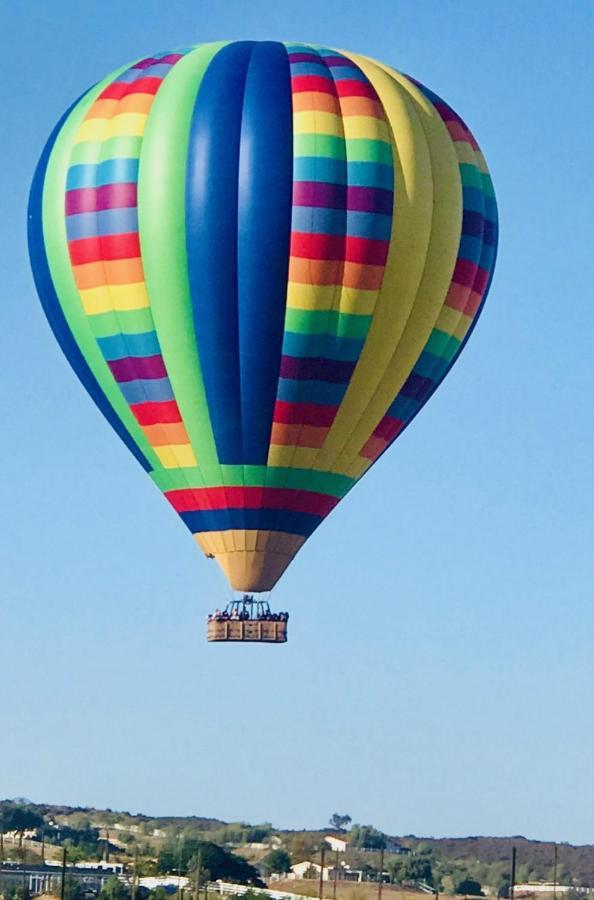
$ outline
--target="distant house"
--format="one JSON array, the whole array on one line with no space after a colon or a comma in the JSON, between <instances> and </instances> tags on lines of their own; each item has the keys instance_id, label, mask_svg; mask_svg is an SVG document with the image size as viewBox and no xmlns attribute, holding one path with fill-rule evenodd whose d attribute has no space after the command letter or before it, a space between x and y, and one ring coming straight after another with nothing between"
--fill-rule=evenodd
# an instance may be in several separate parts
<instances>
[{"instance_id":1,"label":"distant house","mask_svg":"<svg viewBox=\"0 0 594 900\"><path fill-rule=\"evenodd\" d=\"M329 846L332 851L342 853L346 852L348 845L348 841L346 837L342 837L334 835L325 835L324 839L325 843Z\"/></svg>"},{"instance_id":2,"label":"distant house","mask_svg":"<svg viewBox=\"0 0 594 900\"><path fill-rule=\"evenodd\" d=\"M347 864L343 863L336 867L332 866L325 866L322 868L319 864L312 861L307 860L292 866L289 878L298 879L309 877L315 873L315 877L319 878L321 872L323 881L333 881L334 879L342 881L353 881L358 882L362 881L362 871L351 869Z\"/></svg>"},{"instance_id":3,"label":"distant house","mask_svg":"<svg viewBox=\"0 0 594 900\"><path fill-rule=\"evenodd\" d=\"M555 894L553 893L565 894L571 891L588 894L594 890L594 888L584 886L576 887L569 885L565 885L555 884L551 882L529 882L527 883L517 883L514 887L514 895L525 897L536 894Z\"/></svg>"}]
</instances>

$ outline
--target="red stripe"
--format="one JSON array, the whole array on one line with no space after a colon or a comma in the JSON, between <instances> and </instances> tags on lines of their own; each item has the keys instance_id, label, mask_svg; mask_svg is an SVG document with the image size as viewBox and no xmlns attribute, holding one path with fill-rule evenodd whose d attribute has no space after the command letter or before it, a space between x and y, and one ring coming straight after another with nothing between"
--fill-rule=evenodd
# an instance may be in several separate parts
<instances>
[{"instance_id":1,"label":"red stripe","mask_svg":"<svg viewBox=\"0 0 594 900\"><path fill-rule=\"evenodd\" d=\"M455 266L452 279L456 284L466 287L471 288L473 287L478 268L476 264L464 259L458 259Z\"/></svg>"},{"instance_id":2,"label":"red stripe","mask_svg":"<svg viewBox=\"0 0 594 900\"><path fill-rule=\"evenodd\" d=\"M291 80L291 88L293 93L308 92L328 93L334 96L336 92L334 88L334 83L331 77L327 77L316 75L306 75L302 76L294 76Z\"/></svg>"},{"instance_id":3,"label":"red stripe","mask_svg":"<svg viewBox=\"0 0 594 900\"><path fill-rule=\"evenodd\" d=\"M134 232L125 234L109 235L82 239L69 242L69 249L72 265L80 265L95 262L135 258L140 256L140 247L138 233Z\"/></svg>"},{"instance_id":4,"label":"red stripe","mask_svg":"<svg viewBox=\"0 0 594 900\"><path fill-rule=\"evenodd\" d=\"M131 404L130 408L140 426L147 426L159 424L173 424L182 421L181 416L176 401L155 402L147 402L139 404Z\"/></svg>"},{"instance_id":5,"label":"red stripe","mask_svg":"<svg viewBox=\"0 0 594 900\"><path fill-rule=\"evenodd\" d=\"M106 209L133 207L137 205L137 183L122 182L102 186L95 188L84 188L66 191L66 215L98 211Z\"/></svg>"},{"instance_id":6,"label":"red stripe","mask_svg":"<svg viewBox=\"0 0 594 900\"><path fill-rule=\"evenodd\" d=\"M375 91L369 83L358 80L342 80L335 83L339 97L351 97L355 96L364 97L374 100L378 99Z\"/></svg>"},{"instance_id":7,"label":"red stripe","mask_svg":"<svg viewBox=\"0 0 594 900\"><path fill-rule=\"evenodd\" d=\"M388 442L392 441L400 432L404 425L403 421L386 415L380 422L372 434L376 437L382 438Z\"/></svg>"},{"instance_id":8,"label":"red stripe","mask_svg":"<svg viewBox=\"0 0 594 900\"><path fill-rule=\"evenodd\" d=\"M277 400L275 405L274 414L274 422L292 425L299 424L317 426L328 426L332 424L334 420L339 407L332 405L327 405L308 403L294 403Z\"/></svg>"},{"instance_id":9,"label":"red stripe","mask_svg":"<svg viewBox=\"0 0 594 900\"><path fill-rule=\"evenodd\" d=\"M98 99L112 99L119 100L136 93L156 94L162 83L162 79L148 76L140 78L132 83L119 82L115 82L108 86L101 94Z\"/></svg>"},{"instance_id":10,"label":"red stripe","mask_svg":"<svg viewBox=\"0 0 594 900\"><path fill-rule=\"evenodd\" d=\"M164 492L166 497L178 513L214 509L248 508L253 509L277 509L302 512L323 516L327 515L338 502L338 498L320 493L288 489L259 487L217 487L194 489L183 489Z\"/></svg>"},{"instance_id":11,"label":"red stripe","mask_svg":"<svg viewBox=\"0 0 594 900\"><path fill-rule=\"evenodd\" d=\"M385 265L389 248L389 241L349 236L311 233L292 232L291 237L290 254L298 258L322 260L345 260L349 262L373 265Z\"/></svg>"}]
</instances>

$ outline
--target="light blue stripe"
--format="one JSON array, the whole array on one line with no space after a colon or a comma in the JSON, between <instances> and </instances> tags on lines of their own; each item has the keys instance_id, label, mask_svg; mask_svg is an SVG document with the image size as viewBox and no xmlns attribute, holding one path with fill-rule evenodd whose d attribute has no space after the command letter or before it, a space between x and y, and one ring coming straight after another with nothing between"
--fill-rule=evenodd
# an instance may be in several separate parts
<instances>
[{"instance_id":1,"label":"light blue stripe","mask_svg":"<svg viewBox=\"0 0 594 900\"><path fill-rule=\"evenodd\" d=\"M469 210L478 212L483 214L485 210L485 200L484 195L481 190L470 187L465 187L463 190L463 206L464 210Z\"/></svg>"},{"instance_id":2,"label":"light blue stripe","mask_svg":"<svg viewBox=\"0 0 594 900\"><path fill-rule=\"evenodd\" d=\"M345 184L347 177L347 166L344 160L336 159L328 157L295 157L293 161L293 179L295 182L304 181L312 181Z\"/></svg>"},{"instance_id":3,"label":"light blue stripe","mask_svg":"<svg viewBox=\"0 0 594 900\"><path fill-rule=\"evenodd\" d=\"M413 398L409 398L398 396L393 402L385 415L398 419L405 422L418 412L421 405L418 401Z\"/></svg>"},{"instance_id":4,"label":"light blue stripe","mask_svg":"<svg viewBox=\"0 0 594 900\"><path fill-rule=\"evenodd\" d=\"M168 377L160 379L141 379L119 383L120 389L124 397L129 404L133 404L147 402L163 402L175 399Z\"/></svg>"},{"instance_id":5,"label":"light blue stripe","mask_svg":"<svg viewBox=\"0 0 594 900\"><path fill-rule=\"evenodd\" d=\"M466 235L462 235L458 252L458 257L477 264L481 256L483 245L482 239L472 236Z\"/></svg>"},{"instance_id":6,"label":"light blue stripe","mask_svg":"<svg viewBox=\"0 0 594 900\"><path fill-rule=\"evenodd\" d=\"M285 332L282 351L283 355L300 358L312 358L321 357L339 361L356 361L360 356L364 340L357 338L339 338L332 335L322 334L305 335L299 333Z\"/></svg>"},{"instance_id":7,"label":"light blue stripe","mask_svg":"<svg viewBox=\"0 0 594 900\"><path fill-rule=\"evenodd\" d=\"M450 364L449 360L444 359L426 351L423 351L420 356L415 365L413 371L416 374L434 381L440 380L443 375L447 370Z\"/></svg>"},{"instance_id":8,"label":"light blue stripe","mask_svg":"<svg viewBox=\"0 0 594 900\"><path fill-rule=\"evenodd\" d=\"M340 66L329 66L334 80L337 81L354 80L368 83L368 80L362 71L349 66Z\"/></svg>"},{"instance_id":9,"label":"light blue stripe","mask_svg":"<svg viewBox=\"0 0 594 900\"><path fill-rule=\"evenodd\" d=\"M393 169L391 165L386 165L382 163L362 162L352 162L347 164L348 184L355 186L364 186L384 188L389 190L393 190Z\"/></svg>"},{"instance_id":10,"label":"light blue stripe","mask_svg":"<svg viewBox=\"0 0 594 900\"><path fill-rule=\"evenodd\" d=\"M326 65L320 61L319 63L311 62L303 62L291 63L291 74L294 78L296 76L315 75L325 77L327 77L332 84L332 78Z\"/></svg>"},{"instance_id":11,"label":"light blue stripe","mask_svg":"<svg viewBox=\"0 0 594 900\"><path fill-rule=\"evenodd\" d=\"M99 164L97 174L96 182L98 186L107 184L120 183L134 183L138 181L139 160L136 158L116 158L107 160Z\"/></svg>"},{"instance_id":12,"label":"light blue stripe","mask_svg":"<svg viewBox=\"0 0 594 900\"><path fill-rule=\"evenodd\" d=\"M315 207L293 207L292 216L292 230L298 232L325 234L346 234L353 237L360 237L381 240L389 240L391 236L392 217L388 215L355 211L350 211L345 215L345 211Z\"/></svg>"},{"instance_id":13,"label":"light blue stripe","mask_svg":"<svg viewBox=\"0 0 594 900\"><path fill-rule=\"evenodd\" d=\"M115 79L113 83L130 83L134 81L139 77L142 70L133 68L127 70Z\"/></svg>"},{"instance_id":14,"label":"light blue stripe","mask_svg":"<svg viewBox=\"0 0 594 900\"><path fill-rule=\"evenodd\" d=\"M110 361L130 357L146 357L160 354L160 346L156 333L153 331L144 333L124 335L120 334L96 339L105 360Z\"/></svg>"},{"instance_id":15,"label":"light blue stripe","mask_svg":"<svg viewBox=\"0 0 594 900\"><path fill-rule=\"evenodd\" d=\"M307 402L334 405L340 405L346 391L347 385L324 382L288 379L280 378L278 385L278 399L287 402Z\"/></svg>"},{"instance_id":16,"label":"light blue stripe","mask_svg":"<svg viewBox=\"0 0 594 900\"><path fill-rule=\"evenodd\" d=\"M69 167L67 175L66 190L76 190L95 186L95 179L97 170L97 166L92 164L82 164Z\"/></svg>"},{"instance_id":17,"label":"light blue stripe","mask_svg":"<svg viewBox=\"0 0 594 900\"><path fill-rule=\"evenodd\" d=\"M138 221L136 208L131 207L127 208L118 208L74 215L66 217L67 235L69 240L81 239L99 235L122 234L138 231Z\"/></svg>"},{"instance_id":18,"label":"light blue stripe","mask_svg":"<svg viewBox=\"0 0 594 900\"><path fill-rule=\"evenodd\" d=\"M84 164L72 166L68 171L66 186L66 190L82 189L120 182L133 183L138 180L138 174L139 160L132 158L118 158L105 161L99 165L93 164Z\"/></svg>"},{"instance_id":19,"label":"light blue stripe","mask_svg":"<svg viewBox=\"0 0 594 900\"><path fill-rule=\"evenodd\" d=\"M165 63L159 63L151 66L143 70L143 77L147 77L164 78L168 74L171 69L171 64Z\"/></svg>"}]
</instances>

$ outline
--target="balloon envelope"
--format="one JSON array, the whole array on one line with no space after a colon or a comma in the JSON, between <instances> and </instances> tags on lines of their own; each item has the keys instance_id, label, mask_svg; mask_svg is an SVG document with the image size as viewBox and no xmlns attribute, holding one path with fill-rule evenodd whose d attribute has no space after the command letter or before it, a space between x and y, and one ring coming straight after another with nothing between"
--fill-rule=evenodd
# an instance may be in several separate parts
<instances>
[{"instance_id":1,"label":"balloon envelope","mask_svg":"<svg viewBox=\"0 0 594 900\"><path fill-rule=\"evenodd\" d=\"M81 97L58 123L43 153L32 186L29 213L30 252L37 289L51 326L73 369L101 411L180 516L206 554L216 557L235 590L270 590L314 529L416 415L454 363L480 312L492 276L497 242L496 205L485 161L469 129L445 102L414 80L360 55L307 45L249 41L209 44L143 59L112 74Z\"/></svg>"}]
</instances>

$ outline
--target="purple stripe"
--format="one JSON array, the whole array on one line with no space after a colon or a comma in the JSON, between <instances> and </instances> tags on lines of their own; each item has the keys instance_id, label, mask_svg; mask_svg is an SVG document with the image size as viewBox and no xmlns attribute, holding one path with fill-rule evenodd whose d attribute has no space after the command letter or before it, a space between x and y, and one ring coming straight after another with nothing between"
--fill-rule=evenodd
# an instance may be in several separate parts
<instances>
[{"instance_id":1,"label":"purple stripe","mask_svg":"<svg viewBox=\"0 0 594 900\"><path fill-rule=\"evenodd\" d=\"M116 360L108 361L109 367L117 382L125 382L140 379L159 379L167 377L167 374L162 356L160 354L155 356L145 357L127 357Z\"/></svg>"},{"instance_id":2,"label":"purple stripe","mask_svg":"<svg viewBox=\"0 0 594 900\"><path fill-rule=\"evenodd\" d=\"M349 186L325 182L302 181L294 183L293 196L293 205L298 206L323 207L328 208L345 209L355 211L377 213L391 215L393 210L393 192L387 189L367 187Z\"/></svg>"},{"instance_id":3,"label":"purple stripe","mask_svg":"<svg viewBox=\"0 0 594 900\"><path fill-rule=\"evenodd\" d=\"M280 377L298 380L311 380L319 382L327 382L341 384L348 384L357 362L348 362L322 358L300 358L283 355L281 359Z\"/></svg>"},{"instance_id":4,"label":"purple stripe","mask_svg":"<svg viewBox=\"0 0 594 900\"><path fill-rule=\"evenodd\" d=\"M343 56L333 55L328 56L324 55L322 58L328 66L333 67L348 67L358 69L358 66L352 61Z\"/></svg>"},{"instance_id":5,"label":"purple stripe","mask_svg":"<svg viewBox=\"0 0 594 900\"><path fill-rule=\"evenodd\" d=\"M426 378L413 372L408 377L400 392L400 396L414 399L422 404L427 400L435 388L435 384L430 378Z\"/></svg>"},{"instance_id":6,"label":"purple stripe","mask_svg":"<svg viewBox=\"0 0 594 900\"><path fill-rule=\"evenodd\" d=\"M85 188L66 191L66 216L71 215L115 208L135 207L137 203L137 183L116 183L93 188Z\"/></svg>"},{"instance_id":7,"label":"purple stripe","mask_svg":"<svg viewBox=\"0 0 594 900\"><path fill-rule=\"evenodd\" d=\"M164 61L156 58L147 58L142 60L130 68L133 69L141 70L160 63Z\"/></svg>"},{"instance_id":8,"label":"purple stripe","mask_svg":"<svg viewBox=\"0 0 594 900\"><path fill-rule=\"evenodd\" d=\"M294 52L288 54L289 62L293 63L304 62L310 62L321 63L322 61L318 55L314 53L302 52Z\"/></svg>"}]
</instances>

